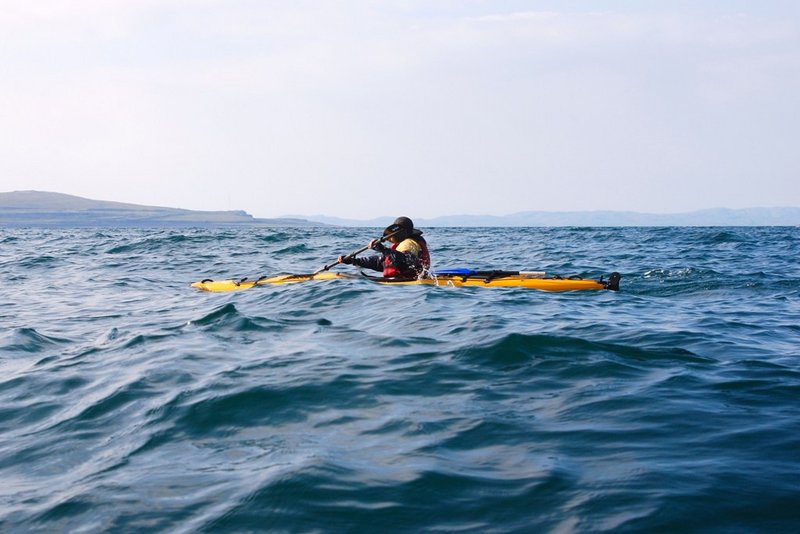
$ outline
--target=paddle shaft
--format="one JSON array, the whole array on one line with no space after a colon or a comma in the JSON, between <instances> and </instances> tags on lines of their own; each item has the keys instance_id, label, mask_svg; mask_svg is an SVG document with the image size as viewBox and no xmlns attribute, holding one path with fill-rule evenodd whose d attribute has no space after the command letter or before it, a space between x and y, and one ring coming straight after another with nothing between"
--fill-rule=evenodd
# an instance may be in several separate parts
<instances>
[{"instance_id":1,"label":"paddle shaft","mask_svg":"<svg viewBox=\"0 0 800 534\"><path fill-rule=\"evenodd\" d=\"M342 257L346 258L350 258L354 257L370 248L369 245L367 245ZM326 265L321 269L312 274L318 274L327 271L333 267L339 264L338 257L336 261L330 264ZM402 231L404 229L400 229L391 233L380 238L379 242L383 242Z\"/></svg>"}]
</instances>

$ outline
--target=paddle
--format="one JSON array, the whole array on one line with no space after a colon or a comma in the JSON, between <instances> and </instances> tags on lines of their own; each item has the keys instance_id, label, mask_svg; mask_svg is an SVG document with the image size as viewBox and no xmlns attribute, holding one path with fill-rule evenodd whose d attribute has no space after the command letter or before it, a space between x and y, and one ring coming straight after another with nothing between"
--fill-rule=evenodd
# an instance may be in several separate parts
<instances>
[{"instance_id":1,"label":"paddle","mask_svg":"<svg viewBox=\"0 0 800 534\"><path fill-rule=\"evenodd\" d=\"M343 257L347 259L352 258L365 251L369 249L369 245L363 247L344 256ZM336 261L330 264L324 266L319 270L314 272L313 275L319 274L319 273L327 271L332 268L339 264L338 257ZM403 227L397 230L381 237L378 241L382 243L391 237L403 231Z\"/></svg>"}]
</instances>

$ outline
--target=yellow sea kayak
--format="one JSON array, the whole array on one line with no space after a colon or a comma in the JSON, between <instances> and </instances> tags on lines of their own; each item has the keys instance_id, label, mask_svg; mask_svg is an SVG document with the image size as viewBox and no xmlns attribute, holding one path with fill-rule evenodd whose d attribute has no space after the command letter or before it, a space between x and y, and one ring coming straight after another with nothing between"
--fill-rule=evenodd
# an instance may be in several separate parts
<instances>
[{"instance_id":1,"label":"yellow sea kayak","mask_svg":"<svg viewBox=\"0 0 800 534\"><path fill-rule=\"evenodd\" d=\"M344 273L325 272L310 274L281 275L256 279L228 280L217 281L206 279L190 284L195 288L212 292L222 292L235 291L265 285L288 284L309 281L340 280L364 280L387 285L427 285L461 287L512 287L553 291L597 290L618 290L621 276L614 271L605 281L602 277L597 280L574 277L547 276L542 272L508 271L476 271L457 269L435 272L429 277L417 279L395 279Z\"/></svg>"}]
</instances>

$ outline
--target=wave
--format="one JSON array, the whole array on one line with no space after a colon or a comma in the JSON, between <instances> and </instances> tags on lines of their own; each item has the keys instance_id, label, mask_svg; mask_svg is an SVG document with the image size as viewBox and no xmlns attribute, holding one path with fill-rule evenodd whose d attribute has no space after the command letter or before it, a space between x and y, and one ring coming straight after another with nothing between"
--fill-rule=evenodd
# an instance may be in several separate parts
<instances>
[{"instance_id":1,"label":"wave","mask_svg":"<svg viewBox=\"0 0 800 534\"><path fill-rule=\"evenodd\" d=\"M670 268L655 268L639 273L624 273L620 291L631 294L670 297L685 295L703 294L714 291L733 291L740 293L751 291L757 294L764 290L773 290L779 293L795 291L800 287L800 279L793 278L764 271L745 271L735 274L725 273L709 268L683 267L674 267Z\"/></svg>"},{"instance_id":2,"label":"wave","mask_svg":"<svg viewBox=\"0 0 800 534\"><path fill-rule=\"evenodd\" d=\"M103 251L107 254L122 254L138 252L144 252L156 254L166 251L167 252L180 248L192 247L206 245L212 245L216 247L223 246L230 242L236 242L240 237L239 231L231 230L224 230L207 232L201 229L193 229L185 232L173 230L159 231L160 235L151 236L152 232L128 232L117 235L106 236L105 241L111 240L116 241L124 240L129 242L112 246ZM148 236L142 238L142 233Z\"/></svg>"},{"instance_id":3,"label":"wave","mask_svg":"<svg viewBox=\"0 0 800 534\"><path fill-rule=\"evenodd\" d=\"M180 234L178 235L172 235L154 238L149 238L121 245L117 245L110 248L105 251L106 254L124 254L134 252L157 252L165 248L170 249L190 241L197 241L204 242L208 240L204 237L191 239L184 235Z\"/></svg>"},{"instance_id":4,"label":"wave","mask_svg":"<svg viewBox=\"0 0 800 534\"><path fill-rule=\"evenodd\" d=\"M46 255L31 256L14 260L14 267L21 269L52 268L57 266L62 263L63 258L45 254Z\"/></svg>"},{"instance_id":5,"label":"wave","mask_svg":"<svg viewBox=\"0 0 800 534\"><path fill-rule=\"evenodd\" d=\"M296 235L293 233L288 233L288 232L272 230L265 234L258 235L257 240L258 242L268 244L275 243L282 244L295 239Z\"/></svg>"},{"instance_id":6,"label":"wave","mask_svg":"<svg viewBox=\"0 0 800 534\"><path fill-rule=\"evenodd\" d=\"M749 242L748 236L740 231L724 230L714 233L708 234L707 242L714 244L741 243Z\"/></svg>"},{"instance_id":7,"label":"wave","mask_svg":"<svg viewBox=\"0 0 800 534\"><path fill-rule=\"evenodd\" d=\"M233 303L228 303L214 310L200 318L189 322L189 325L204 327L210 330L215 331L252 332L266 332L279 330L286 321L275 320L263 317L252 317L242 314Z\"/></svg>"},{"instance_id":8,"label":"wave","mask_svg":"<svg viewBox=\"0 0 800 534\"><path fill-rule=\"evenodd\" d=\"M460 350L455 353L455 357L488 365L514 365L536 361L543 362L560 362L579 366L599 359L609 366L615 361L630 363L637 362L672 361L678 363L686 363L690 362L705 363L713 360L698 355L688 350L677 347L670 348L646 347L590 340L576 337L542 334L527 334L511 333L485 344Z\"/></svg>"},{"instance_id":9,"label":"wave","mask_svg":"<svg viewBox=\"0 0 800 534\"><path fill-rule=\"evenodd\" d=\"M310 250L308 246L304 244L297 244L299 245L294 245L277 250L272 253L276 254L294 254L305 253Z\"/></svg>"},{"instance_id":10,"label":"wave","mask_svg":"<svg viewBox=\"0 0 800 534\"><path fill-rule=\"evenodd\" d=\"M36 329L28 327L14 329L0 340L0 350L11 352L38 353L51 348L71 342L69 339L46 335L39 333Z\"/></svg>"}]
</instances>

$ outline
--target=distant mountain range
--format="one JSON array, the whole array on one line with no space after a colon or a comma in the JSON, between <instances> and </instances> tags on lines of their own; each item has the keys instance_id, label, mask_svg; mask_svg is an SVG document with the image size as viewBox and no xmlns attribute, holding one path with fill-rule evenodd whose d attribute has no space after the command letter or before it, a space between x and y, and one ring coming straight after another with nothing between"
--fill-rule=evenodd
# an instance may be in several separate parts
<instances>
[{"instance_id":1,"label":"distant mountain range","mask_svg":"<svg viewBox=\"0 0 800 534\"><path fill-rule=\"evenodd\" d=\"M507 227L594 226L800 226L800 208L779 207L774 208L724 209L709 209L684 213L664 214L656 214L620 211L592 211L558 212L531 211L502 216L478 215L460 215L446 216L429 219L412 217L417 227L485 227L502 226ZM317 215L305 218L311 221L332 225L347 226L383 227L391 223L395 217L384 217L367 220L344 219Z\"/></svg>"},{"instance_id":2,"label":"distant mountain range","mask_svg":"<svg viewBox=\"0 0 800 534\"><path fill-rule=\"evenodd\" d=\"M384 227L391 223L395 215L366 220L346 219L324 216L288 216L271 219L255 218L244 211L200 211L93 200L59 193L32 191L0 192L0 226L71 227L109 227L208 226L311 226L330 225L364 227ZM800 208L777 207L771 208L728 209L710 209L676 214L657 214L617 211L546 212L540 211L523 212L504 216L470 215L444 216L430 219L418 218L409 213L418 227L552 226L800 226Z\"/></svg>"},{"instance_id":3,"label":"distant mountain range","mask_svg":"<svg viewBox=\"0 0 800 534\"><path fill-rule=\"evenodd\" d=\"M117 202L93 200L71 195L50 192L28 191L0 192L0 226L69 227L106 227L223 226L319 226L320 223L295 218L258 219L243 211L199 211L165 207L147 206Z\"/></svg>"}]
</instances>

